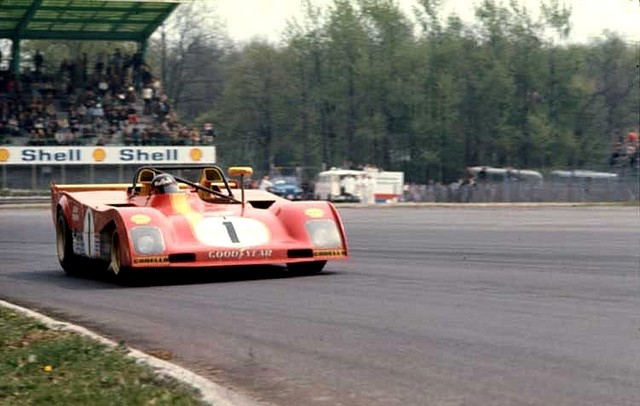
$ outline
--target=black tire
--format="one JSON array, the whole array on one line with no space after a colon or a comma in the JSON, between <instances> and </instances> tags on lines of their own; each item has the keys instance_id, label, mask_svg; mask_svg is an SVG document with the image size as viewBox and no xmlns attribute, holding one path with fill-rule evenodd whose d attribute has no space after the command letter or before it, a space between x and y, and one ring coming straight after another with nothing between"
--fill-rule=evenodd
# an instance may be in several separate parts
<instances>
[{"instance_id":1,"label":"black tire","mask_svg":"<svg viewBox=\"0 0 640 406\"><path fill-rule=\"evenodd\" d=\"M287 269L291 274L298 275L311 275L320 273L323 269L327 262L326 260L322 261L315 261L292 263L287 263Z\"/></svg>"},{"instance_id":2,"label":"black tire","mask_svg":"<svg viewBox=\"0 0 640 406\"><path fill-rule=\"evenodd\" d=\"M73 241L72 232L65 217L63 212L59 209L56 224L56 245L58 260L65 273L72 275L78 274L81 271L83 264L82 258L73 252Z\"/></svg>"},{"instance_id":3,"label":"black tire","mask_svg":"<svg viewBox=\"0 0 640 406\"><path fill-rule=\"evenodd\" d=\"M117 233L113 233L111 238L110 253L110 257L111 259L108 268L110 272L112 272L116 279L120 281L126 281L130 276L130 268L122 265L122 249L119 237Z\"/></svg>"}]
</instances>

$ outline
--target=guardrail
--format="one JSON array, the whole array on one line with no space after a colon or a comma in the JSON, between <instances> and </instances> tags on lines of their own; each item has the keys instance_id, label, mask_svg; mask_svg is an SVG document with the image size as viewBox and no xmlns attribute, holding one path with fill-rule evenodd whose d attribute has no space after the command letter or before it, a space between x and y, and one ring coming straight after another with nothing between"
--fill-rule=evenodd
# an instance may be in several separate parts
<instances>
[{"instance_id":1,"label":"guardrail","mask_svg":"<svg viewBox=\"0 0 640 406\"><path fill-rule=\"evenodd\" d=\"M0 205L17 205L40 204L46 204L50 202L50 196L35 196L31 197L25 196L11 196L9 197L0 197Z\"/></svg>"}]
</instances>

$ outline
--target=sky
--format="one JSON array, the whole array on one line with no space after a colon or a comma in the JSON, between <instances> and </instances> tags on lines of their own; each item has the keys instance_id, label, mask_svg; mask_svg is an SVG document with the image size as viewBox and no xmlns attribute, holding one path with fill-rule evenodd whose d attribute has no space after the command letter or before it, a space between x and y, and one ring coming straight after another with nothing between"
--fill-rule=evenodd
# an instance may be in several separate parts
<instances>
[{"instance_id":1,"label":"sky","mask_svg":"<svg viewBox=\"0 0 640 406\"><path fill-rule=\"evenodd\" d=\"M302 0L215 0L216 4L214 8L227 26L228 32L232 39L242 42L259 37L278 42L289 18L301 18ZM602 37L603 30L609 30L617 33L628 42L640 42L640 0L559 0L572 7L572 42L584 42ZM465 22L472 22L474 5L482 0L445 0L447 10L454 10ZM408 16L412 15L412 6L416 4L415 0L396 0ZM538 10L540 0L520 0L520 4L527 5L532 10ZM332 4L332 0L312 0L315 5Z\"/></svg>"}]
</instances>

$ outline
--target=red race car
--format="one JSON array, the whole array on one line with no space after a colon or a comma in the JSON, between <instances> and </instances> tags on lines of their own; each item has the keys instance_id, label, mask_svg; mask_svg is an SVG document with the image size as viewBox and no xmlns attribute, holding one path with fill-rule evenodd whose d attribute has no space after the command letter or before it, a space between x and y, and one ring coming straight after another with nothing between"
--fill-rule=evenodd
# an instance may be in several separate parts
<instances>
[{"instance_id":1,"label":"red race car","mask_svg":"<svg viewBox=\"0 0 640 406\"><path fill-rule=\"evenodd\" d=\"M55 224L57 253L60 264L66 273L79 273L94 264L103 264L119 278L144 268L211 267L236 265L285 264L291 273L308 274L321 272L328 260L348 258L348 250L344 228L337 210L331 203L323 201L290 201L265 191L244 188L244 177L253 173L250 167L229 167L229 179L218 165L142 167L136 171L132 184L51 185L52 213Z\"/></svg>"}]
</instances>

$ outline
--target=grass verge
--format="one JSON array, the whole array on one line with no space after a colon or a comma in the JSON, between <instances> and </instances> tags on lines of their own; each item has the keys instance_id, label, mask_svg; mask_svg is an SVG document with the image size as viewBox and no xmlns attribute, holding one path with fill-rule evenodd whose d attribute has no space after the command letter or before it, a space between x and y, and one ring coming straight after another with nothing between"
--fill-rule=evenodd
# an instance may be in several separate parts
<instances>
[{"instance_id":1,"label":"grass verge","mask_svg":"<svg viewBox=\"0 0 640 406\"><path fill-rule=\"evenodd\" d=\"M112 348L75 333L64 330L52 329L34 319L0 306L0 405L14 406L29 405L204 405L196 391L181 384L171 378L157 374L149 367L138 363L131 357L127 356L127 349L123 347Z\"/></svg>"}]
</instances>

